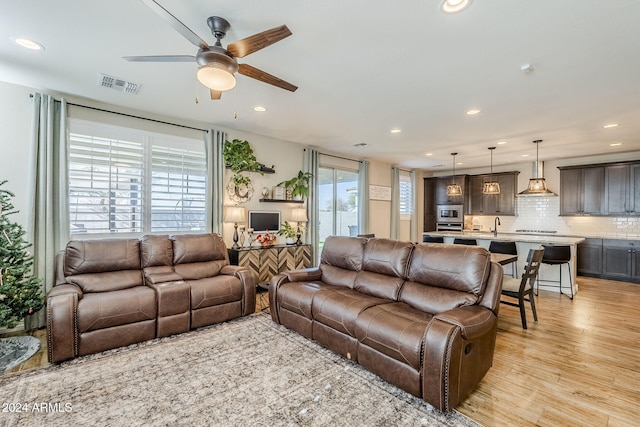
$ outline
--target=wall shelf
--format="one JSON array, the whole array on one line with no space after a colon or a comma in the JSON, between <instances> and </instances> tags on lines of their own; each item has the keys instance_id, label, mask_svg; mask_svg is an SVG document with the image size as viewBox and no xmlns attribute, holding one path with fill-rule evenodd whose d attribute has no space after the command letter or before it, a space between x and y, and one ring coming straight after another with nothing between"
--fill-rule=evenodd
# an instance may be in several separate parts
<instances>
[{"instance_id":1,"label":"wall shelf","mask_svg":"<svg viewBox=\"0 0 640 427\"><path fill-rule=\"evenodd\" d=\"M290 199L292 200L272 199L266 199L262 198L258 200L261 202L268 202L287 203L292 203L303 204L304 202L304 200L296 200Z\"/></svg>"}]
</instances>

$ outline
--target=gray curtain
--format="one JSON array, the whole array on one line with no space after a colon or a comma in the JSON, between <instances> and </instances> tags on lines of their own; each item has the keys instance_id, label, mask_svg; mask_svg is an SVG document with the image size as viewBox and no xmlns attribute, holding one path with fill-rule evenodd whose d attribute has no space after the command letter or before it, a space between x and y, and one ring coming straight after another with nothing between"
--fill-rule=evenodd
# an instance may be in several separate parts
<instances>
[{"instance_id":1,"label":"gray curtain","mask_svg":"<svg viewBox=\"0 0 640 427\"><path fill-rule=\"evenodd\" d=\"M417 209L416 203L417 201L416 171L410 171L410 177L412 192L412 198L413 208L411 213L410 230L410 239L415 242L421 241L423 239L418 239L418 232Z\"/></svg>"},{"instance_id":2,"label":"gray curtain","mask_svg":"<svg viewBox=\"0 0 640 427\"><path fill-rule=\"evenodd\" d=\"M205 147L206 151L208 175L207 196L211 204L211 208L207 213L208 217L207 219L211 232L222 234L223 228L224 183L225 168L224 167L223 148L226 137L225 133L217 130L210 129L205 135Z\"/></svg>"},{"instance_id":3,"label":"gray curtain","mask_svg":"<svg viewBox=\"0 0 640 427\"><path fill-rule=\"evenodd\" d=\"M31 195L29 202L29 220L26 229L29 240L33 242L34 274L43 280L43 290L45 294L54 286L53 268L56 253L64 248L69 238L69 222L67 205L68 195L67 151L67 105L64 99L58 101L48 95L36 93L32 98L32 131L30 151L31 156L28 174L29 180L28 188ZM25 329L29 330L44 326L46 319L44 308L37 313L25 319Z\"/></svg>"},{"instance_id":4,"label":"gray curtain","mask_svg":"<svg viewBox=\"0 0 640 427\"><path fill-rule=\"evenodd\" d=\"M391 169L391 201L390 224L390 239L398 239L399 234L400 216L400 169L394 165Z\"/></svg>"},{"instance_id":5,"label":"gray curtain","mask_svg":"<svg viewBox=\"0 0 640 427\"><path fill-rule=\"evenodd\" d=\"M369 171L369 162L364 160L359 162L358 179L358 216L359 234L369 234Z\"/></svg>"},{"instance_id":6,"label":"gray curtain","mask_svg":"<svg viewBox=\"0 0 640 427\"><path fill-rule=\"evenodd\" d=\"M318 152L313 149L306 148L304 151L304 164L305 172L310 172L313 176L310 183L310 193L307 202L307 213L308 221L307 225L306 240L311 246L311 266L317 266L319 245L319 226L318 221L319 209L319 205L317 193L318 189L317 187L318 183L317 179L318 175Z\"/></svg>"}]
</instances>

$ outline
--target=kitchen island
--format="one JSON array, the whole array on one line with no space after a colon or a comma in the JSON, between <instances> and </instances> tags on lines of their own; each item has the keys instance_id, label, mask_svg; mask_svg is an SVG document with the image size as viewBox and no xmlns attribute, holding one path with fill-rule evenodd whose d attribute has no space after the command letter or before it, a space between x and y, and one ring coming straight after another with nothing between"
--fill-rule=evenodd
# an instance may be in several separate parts
<instances>
[{"instance_id":1,"label":"kitchen island","mask_svg":"<svg viewBox=\"0 0 640 427\"><path fill-rule=\"evenodd\" d=\"M578 237L559 236L551 234L519 233L499 233L495 236L493 232L470 231L454 232L424 232L423 236L442 236L445 243L452 244L455 238L477 239L478 246L488 249L491 241L511 241L516 243L518 254L517 270L519 278L525 266L529 250L539 248L541 244L556 245L568 245L571 249L571 255L570 264L574 295L579 289L576 281L577 267L576 259L577 245L586 239ZM540 289L547 290L559 293L560 289L558 283L547 282L544 280L551 280L558 281L560 277L560 271L558 265L549 265L543 264L539 271ZM569 293L570 283L567 267L563 265L562 283L563 293Z\"/></svg>"}]
</instances>

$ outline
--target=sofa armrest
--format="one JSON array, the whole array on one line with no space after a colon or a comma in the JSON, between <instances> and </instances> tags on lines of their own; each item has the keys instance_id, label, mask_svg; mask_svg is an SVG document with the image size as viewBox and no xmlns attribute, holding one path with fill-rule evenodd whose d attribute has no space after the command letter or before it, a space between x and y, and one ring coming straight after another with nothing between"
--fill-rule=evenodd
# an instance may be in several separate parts
<instances>
[{"instance_id":1,"label":"sofa armrest","mask_svg":"<svg viewBox=\"0 0 640 427\"><path fill-rule=\"evenodd\" d=\"M446 311L434 316L434 319L441 320L456 325L460 327L462 336L466 339L471 340L475 339L485 334L493 328L495 316L491 310L483 307L474 305L470 306L458 307L454 309Z\"/></svg>"},{"instance_id":2,"label":"sofa armrest","mask_svg":"<svg viewBox=\"0 0 640 427\"><path fill-rule=\"evenodd\" d=\"M83 292L80 287L74 284L66 283L62 283L64 284L59 284L55 286L51 289L47 295L47 299L49 299L61 295L72 294L76 294L79 301L83 296Z\"/></svg>"},{"instance_id":3,"label":"sofa armrest","mask_svg":"<svg viewBox=\"0 0 640 427\"><path fill-rule=\"evenodd\" d=\"M422 374L422 387L423 399L441 411L449 412L464 399L478 384L492 364L497 330L497 318L491 310L478 306L466 306L456 308L436 315L428 325L423 338L424 344Z\"/></svg>"},{"instance_id":4,"label":"sofa armrest","mask_svg":"<svg viewBox=\"0 0 640 427\"><path fill-rule=\"evenodd\" d=\"M78 300L82 293L74 290L75 285L58 285L48 294L46 308L48 359L50 363L55 363L74 358L77 353L78 340L77 321L77 312Z\"/></svg>"},{"instance_id":5,"label":"sofa armrest","mask_svg":"<svg viewBox=\"0 0 640 427\"><path fill-rule=\"evenodd\" d=\"M246 316L255 312L255 307L256 291L257 279L255 273L247 267L232 265L225 265L220 271L221 274L226 275L231 275L237 277L241 282L243 287L243 291L242 314Z\"/></svg>"},{"instance_id":6,"label":"sofa armrest","mask_svg":"<svg viewBox=\"0 0 640 427\"><path fill-rule=\"evenodd\" d=\"M321 280L322 276L322 271L316 267L308 268L283 272L287 277L289 282L312 281L317 281Z\"/></svg>"}]
</instances>

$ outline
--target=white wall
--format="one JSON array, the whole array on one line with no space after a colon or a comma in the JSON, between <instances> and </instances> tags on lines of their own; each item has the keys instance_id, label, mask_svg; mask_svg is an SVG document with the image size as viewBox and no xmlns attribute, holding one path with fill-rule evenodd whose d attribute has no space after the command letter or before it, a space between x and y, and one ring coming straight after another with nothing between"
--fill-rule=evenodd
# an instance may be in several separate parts
<instances>
[{"instance_id":1,"label":"white wall","mask_svg":"<svg viewBox=\"0 0 640 427\"><path fill-rule=\"evenodd\" d=\"M0 181L9 180L1 187L15 194L13 201L15 207L20 212L13 216L12 220L26 227L28 201L30 197L28 193L28 176L26 172L29 166L29 150L31 122L31 100L29 96L32 90L21 86L0 82Z\"/></svg>"}]
</instances>

